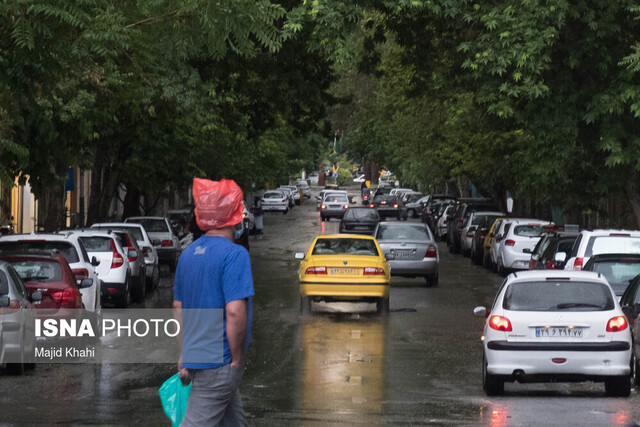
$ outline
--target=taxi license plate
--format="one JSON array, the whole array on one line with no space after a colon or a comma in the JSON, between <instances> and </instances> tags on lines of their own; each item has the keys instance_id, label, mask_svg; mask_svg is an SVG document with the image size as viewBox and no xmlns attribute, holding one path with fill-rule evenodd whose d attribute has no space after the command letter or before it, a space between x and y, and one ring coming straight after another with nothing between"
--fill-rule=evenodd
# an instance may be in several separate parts
<instances>
[{"instance_id":1,"label":"taxi license plate","mask_svg":"<svg viewBox=\"0 0 640 427\"><path fill-rule=\"evenodd\" d=\"M359 275L361 271L361 269L357 268L332 268L331 270L331 274L342 275Z\"/></svg>"},{"instance_id":2,"label":"taxi license plate","mask_svg":"<svg viewBox=\"0 0 640 427\"><path fill-rule=\"evenodd\" d=\"M544 327L536 327L535 330L535 336L538 338L583 338L583 328L556 327L552 327L548 328Z\"/></svg>"}]
</instances>

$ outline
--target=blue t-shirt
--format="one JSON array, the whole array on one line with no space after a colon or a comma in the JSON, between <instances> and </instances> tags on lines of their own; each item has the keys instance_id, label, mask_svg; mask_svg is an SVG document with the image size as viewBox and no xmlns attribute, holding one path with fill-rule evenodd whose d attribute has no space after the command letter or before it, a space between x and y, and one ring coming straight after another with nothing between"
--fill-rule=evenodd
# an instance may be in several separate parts
<instances>
[{"instance_id":1,"label":"blue t-shirt","mask_svg":"<svg viewBox=\"0 0 640 427\"><path fill-rule=\"evenodd\" d=\"M249 254L245 248L230 241L224 237L203 235L183 251L176 270L174 289L174 300L182 302L183 314L182 362L183 367L193 369L211 369L229 364L232 359L226 332L226 316L222 315L226 304L231 301L247 299L248 322L245 343L247 349L250 341L252 320L252 298L254 291ZM190 310L188 309L223 309L221 310ZM205 359L201 355L209 355ZM194 359L197 363L189 363Z\"/></svg>"}]
</instances>

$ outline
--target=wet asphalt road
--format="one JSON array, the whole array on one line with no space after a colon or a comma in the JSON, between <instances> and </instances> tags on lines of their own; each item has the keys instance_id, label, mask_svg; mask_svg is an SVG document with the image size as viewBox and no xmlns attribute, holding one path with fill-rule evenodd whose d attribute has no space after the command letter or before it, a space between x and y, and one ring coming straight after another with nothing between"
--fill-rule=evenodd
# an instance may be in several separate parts
<instances>
[{"instance_id":1,"label":"wet asphalt road","mask_svg":"<svg viewBox=\"0 0 640 427\"><path fill-rule=\"evenodd\" d=\"M640 395L633 389L630 399L605 397L603 384L507 384L505 397L487 398L481 388L481 333L483 320L473 317L472 310L476 305L490 305L501 278L469 263L468 259L449 254L445 245L441 244L440 285L435 289L426 289L422 279L393 278L391 294L391 312L388 318L377 317L374 304L314 304L314 315L303 317L299 315L295 252L306 251L316 234L337 232L338 220L322 224L313 204L308 202L286 214L266 214L264 237L250 239L256 294L254 305L254 333L241 390L250 425L272 426L289 425L483 425L500 426L523 425L637 425L640 421ZM174 365L88 364L39 364L35 370L17 378L0 371L0 424L35 423L129 425L170 425L160 406L157 389L176 369ZM159 288L147 296L146 308L170 308L172 279L166 270Z\"/></svg>"}]
</instances>

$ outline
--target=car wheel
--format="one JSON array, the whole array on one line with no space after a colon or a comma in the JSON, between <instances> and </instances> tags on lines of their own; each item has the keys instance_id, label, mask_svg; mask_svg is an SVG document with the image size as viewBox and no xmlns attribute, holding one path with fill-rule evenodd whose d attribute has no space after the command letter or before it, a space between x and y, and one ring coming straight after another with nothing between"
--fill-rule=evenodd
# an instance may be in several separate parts
<instances>
[{"instance_id":1,"label":"car wheel","mask_svg":"<svg viewBox=\"0 0 640 427\"><path fill-rule=\"evenodd\" d=\"M417 215L416 214L415 210L411 209L407 211L407 214L408 218L413 218Z\"/></svg>"},{"instance_id":2,"label":"car wheel","mask_svg":"<svg viewBox=\"0 0 640 427\"><path fill-rule=\"evenodd\" d=\"M135 298L135 302L138 303L144 303L146 294L146 287L144 281L138 281L140 282L136 285Z\"/></svg>"},{"instance_id":3,"label":"car wheel","mask_svg":"<svg viewBox=\"0 0 640 427\"><path fill-rule=\"evenodd\" d=\"M312 310L311 305L311 298L306 296L301 296L300 299L300 313L303 315L307 315L311 314Z\"/></svg>"},{"instance_id":4,"label":"car wheel","mask_svg":"<svg viewBox=\"0 0 640 427\"><path fill-rule=\"evenodd\" d=\"M498 396L504 394L504 382L499 376L490 374L487 371L487 365L486 356L483 355L483 367L482 371L483 389L488 396Z\"/></svg>"},{"instance_id":5,"label":"car wheel","mask_svg":"<svg viewBox=\"0 0 640 427\"><path fill-rule=\"evenodd\" d=\"M434 274L425 276L426 284L427 287L433 288L438 287L438 281L439 281L438 277L438 273Z\"/></svg>"},{"instance_id":6,"label":"car wheel","mask_svg":"<svg viewBox=\"0 0 640 427\"><path fill-rule=\"evenodd\" d=\"M630 384L630 376L628 375L619 376L611 377L605 381L605 388L607 395L614 397L628 397L630 394L631 385Z\"/></svg>"},{"instance_id":7,"label":"car wheel","mask_svg":"<svg viewBox=\"0 0 640 427\"><path fill-rule=\"evenodd\" d=\"M125 291L124 295L120 296L119 299L117 306L119 308L128 308L131 302L131 296L130 281L128 281L125 287Z\"/></svg>"},{"instance_id":8,"label":"car wheel","mask_svg":"<svg viewBox=\"0 0 640 427\"><path fill-rule=\"evenodd\" d=\"M389 300L388 298L380 298L376 303L376 305L377 313L381 315L388 315L390 307Z\"/></svg>"}]
</instances>

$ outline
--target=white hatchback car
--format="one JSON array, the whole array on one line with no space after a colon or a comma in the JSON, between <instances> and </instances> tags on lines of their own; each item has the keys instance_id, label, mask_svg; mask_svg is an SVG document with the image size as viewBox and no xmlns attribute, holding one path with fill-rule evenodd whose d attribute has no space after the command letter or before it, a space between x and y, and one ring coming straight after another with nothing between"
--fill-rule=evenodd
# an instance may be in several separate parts
<instances>
[{"instance_id":1,"label":"white hatchback car","mask_svg":"<svg viewBox=\"0 0 640 427\"><path fill-rule=\"evenodd\" d=\"M489 314L485 307L476 307L473 313L477 316L487 316L483 333L483 387L487 395L501 395L504 391L504 383L516 381L520 383L558 381L568 382L585 381L604 382L607 395L627 397L630 393L630 367L632 352L632 340L628 322L621 309L610 286L602 275L589 272L560 272L556 270L537 270L511 274L504 280Z\"/></svg>"},{"instance_id":2,"label":"white hatchback car","mask_svg":"<svg viewBox=\"0 0 640 427\"><path fill-rule=\"evenodd\" d=\"M589 231L585 230L581 231L572 248L571 253L566 255L567 261L565 265L565 270L581 270L592 255L612 253L640 254L640 231L628 230L607 230L600 229Z\"/></svg>"},{"instance_id":3,"label":"white hatchback car","mask_svg":"<svg viewBox=\"0 0 640 427\"><path fill-rule=\"evenodd\" d=\"M507 272L511 270L528 270L531 255L536 245L545 231L544 227L550 225L552 222L535 219L511 219L508 221L511 225L503 233L496 259L498 272Z\"/></svg>"},{"instance_id":4,"label":"white hatchback car","mask_svg":"<svg viewBox=\"0 0 640 427\"><path fill-rule=\"evenodd\" d=\"M497 271L498 264L497 263L500 247L505 234L508 232L511 227L511 219L506 219L501 222L495 232L489 251L491 264L494 270Z\"/></svg>"},{"instance_id":5,"label":"white hatchback car","mask_svg":"<svg viewBox=\"0 0 640 427\"><path fill-rule=\"evenodd\" d=\"M276 211L285 214L289 211L289 200L287 195L281 190L267 190L263 195L261 199L262 201L262 208L264 212Z\"/></svg>"}]
</instances>

